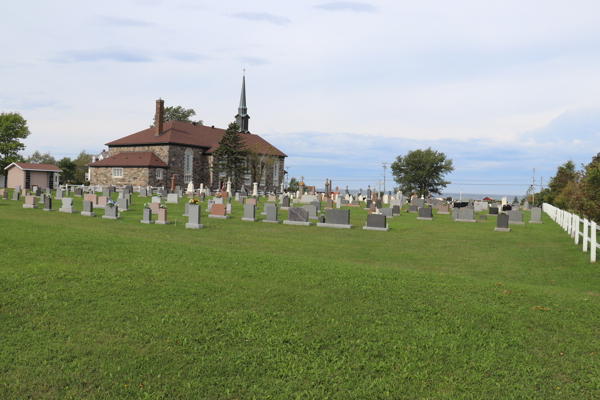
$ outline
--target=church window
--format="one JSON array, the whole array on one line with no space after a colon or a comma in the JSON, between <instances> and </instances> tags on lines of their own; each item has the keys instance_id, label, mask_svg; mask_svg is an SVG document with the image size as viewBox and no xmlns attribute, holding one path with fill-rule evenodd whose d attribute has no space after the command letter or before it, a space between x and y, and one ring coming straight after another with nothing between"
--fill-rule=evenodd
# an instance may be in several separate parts
<instances>
[{"instance_id":1,"label":"church window","mask_svg":"<svg viewBox=\"0 0 600 400\"><path fill-rule=\"evenodd\" d=\"M162 169L156 169L156 179L161 180L162 178Z\"/></svg>"},{"instance_id":2,"label":"church window","mask_svg":"<svg viewBox=\"0 0 600 400\"><path fill-rule=\"evenodd\" d=\"M122 178L123 176L123 168L113 168L112 173L113 178Z\"/></svg>"},{"instance_id":3,"label":"church window","mask_svg":"<svg viewBox=\"0 0 600 400\"><path fill-rule=\"evenodd\" d=\"M184 182L187 183L191 182L192 180L191 178L193 170L193 150L189 148L185 151L184 156Z\"/></svg>"}]
</instances>

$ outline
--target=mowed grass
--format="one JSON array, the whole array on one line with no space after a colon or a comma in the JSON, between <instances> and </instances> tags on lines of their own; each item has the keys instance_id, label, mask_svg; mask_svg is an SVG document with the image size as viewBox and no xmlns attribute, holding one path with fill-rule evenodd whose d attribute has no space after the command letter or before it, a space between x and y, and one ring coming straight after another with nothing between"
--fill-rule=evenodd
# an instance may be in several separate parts
<instances>
[{"instance_id":1,"label":"mowed grass","mask_svg":"<svg viewBox=\"0 0 600 400\"><path fill-rule=\"evenodd\" d=\"M98 218L21 208L23 203L0 199L0 399L109 399L462 399L600 399L600 271L562 229L544 215L544 225L513 226L510 233L494 232L495 218L477 224L453 222L450 215L434 215L434 221L416 221L416 215L408 212L389 220L390 232L362 231L367 212L360 208L351 208L353 229L347 230L242 222L243 207L235 202L233 220L208 219L202 205L204 230L184 229L183 204L169 206L169 219L178 224L166 226L140 224L144 199L134 196L133 210L122 213L122 221ZM82 210L82 198L74 198L78 212Z\"/></svg>"}]
</instances>

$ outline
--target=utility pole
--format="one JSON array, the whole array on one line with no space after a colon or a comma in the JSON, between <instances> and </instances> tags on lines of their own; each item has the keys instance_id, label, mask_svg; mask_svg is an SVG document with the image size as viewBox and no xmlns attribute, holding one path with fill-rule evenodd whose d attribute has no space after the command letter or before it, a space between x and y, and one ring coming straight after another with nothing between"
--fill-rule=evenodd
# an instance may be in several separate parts
<instances>
[{"instance_id":1,"label":"utility pole","mask_svg":"<svg viewBox=\"0 0 600 400\"><path fill-rule=\"evenodd\" d=\"M533 191L532 196L532 203L536 204L535 203L535 168L533 168L533 174L532 181L533 179L532 186Z\"/></svg>"},{"instance_id":2,"label":"utility pole","mask_svg":"<svg viewBox=\"0 0 600 400\"><path fill-rule=\"evenodd\" d=\"M287 174L286 179L286 185L285 183L286 190L289 186L289 169L292 168L288 166L286 169Z\"/></svg>"},{"instance_id":3,"label":"utility pole","mask_svg":"<svg viewBox=\"0 0 600 400\"><path fill-rule=\"evenodd\" d=\"M386 191L386 174L387 164L391 164L388 162L382 162L384 171L384 195Z\"/></svg>"}]
</instances>

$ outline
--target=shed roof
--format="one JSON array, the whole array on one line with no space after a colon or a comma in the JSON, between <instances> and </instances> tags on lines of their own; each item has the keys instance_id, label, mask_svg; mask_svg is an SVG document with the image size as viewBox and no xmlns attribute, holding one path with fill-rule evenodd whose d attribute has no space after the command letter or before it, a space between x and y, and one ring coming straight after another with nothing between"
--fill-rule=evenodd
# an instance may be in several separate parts
<instances>
[{"instance_id":1,"label":"shed roof","mask_svg":"<svg viewBox=\"0 0 600 400\"><path fill-rule=\"evenodd\" d=\"M56 172L64 172L60 168L55 165L51 164L47 164L25 163L19 163L14 162L4 168L7 170L13 166L15 166L22 170L33 170L37 171Z\"/></svg>"}]
</instances>

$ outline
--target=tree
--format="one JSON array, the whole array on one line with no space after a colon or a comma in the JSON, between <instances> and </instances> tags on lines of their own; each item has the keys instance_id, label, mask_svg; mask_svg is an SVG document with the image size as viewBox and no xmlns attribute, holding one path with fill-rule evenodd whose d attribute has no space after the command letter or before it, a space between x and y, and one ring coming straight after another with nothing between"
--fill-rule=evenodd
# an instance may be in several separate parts
<instances>
[{"instance_id":1,"label":"tree","mask_svg":"<svg viewBox=\"0 0 600 400\"><path fill-rule=\"evenodd\" d=\"M25 161L29 163L43 164L47 164L58 165L58 163L56 159L52 156L50 152L47 152L43 154L40 153L40 151L36 150L31 156L27 157Z\"/></svg>"},{"instance_id":2,"label":"tree","mask_svg":"<svg viewBox=\"0 0 600 400\"><path fill-rule=\"evenodd\" d=\"M261 152L261 148L259 143L256 143L247 150L247 163L248 171L251 176L252 182L260 182L264 178L265 180L264 188L267 192L271 187L273 180L273 168L278 159L275 148L271 146L268 147L266 154Z\"/></svg>"},{"instance_id":3,"label":"tree","mask_svg":"<svg viewBox=\"0 0 600 400\"><path fill-rule=\"evenodd\" d=\"M299 189L299 181L294 177L292 177L289 182L288 185L288 191L296 193Z\"/></svg>"},{"instance_id":4,"label":"tree","mask_svg":"<svg viewBox=\"0 0 600 400\"><path fill-rule=\"evenodd\" d=\"M555 177L551 178L548 184L548 188L549 187L553 196L557 197L560 193L567 185L568 183L576 180L577 176L576 165L570 160L565 163L557 168L557 172Z\"/></svg>"},{"instance_id":5,"label":"tree","mask_svg":"<svg viewBox=\"0 0 600 400\"><path fill-rule=\"evenodd\" d=\"M437 194L441 194L441 190L451 182L443 180L444 175L454 170L451 160L446 158L445 154L428 148L424 150L409 151L406 156L398 156L395 162L391 164L392 173L396 182L400 185L402 191L406 196L414 191L419 196L427 196L431 193Z\"/></svg>"},{"instance_id":6,"label":"tree","mask_svg":"<svg viewBox=\"0 0 600 400\"><path fill-rule=\"evenodd\" d=\"M203 120L193 121L190 117L196 116L196 112L192 109L186 109L180 106L174 107L166 107L164 110L164 122L173 121L177 121L184 122L192 124L203 125ZM156 122L156 116L154 116L154 121L151 127L155 126Z\"/></svg>"},{"instance_id":7,"label":"tree","mask_svg":"<svg viewBox=\"0 0 600 400\"><path fill-rule=\"evenodd\" d=\"M232 184L234 188L240 187L247 172L246 163L247 150L241 134L239 134L239 126L234 122L228 125L228 128L219 143L219 148L213 154L213 170L218 176L221 172L225 172L232 180Z\"/></svg>"},{"instance_id":8,"label":"tree","mask_svg":"<svg viewBox=\"0 0 600 400\"><path fill-rule=\"evenodd\" d=\"M79 154L77 158L72 161L76 164L75 179L74 179L77 184L82 184L85 180L85 175L88 170L87 164L91 163L93 155L88 153L83 149Z\"/></svg>"},{"instance_id":9,"label":"tree","mask_svg":"<svg viewBox=\"0 0 600 400\"><path fill-rule=\"evenodd\" d=\"M19 162L23 161L23 157L18 153L26 147L20 140L27 138L30 134L29 128L27 126L27 121L17 112L15 113L0 113L0 167L3 173L4 172L4 168L14 162ZM4 179L5 179L4 186L7 186L7 174Z\"/></svg>"},{"instance_id":10,"label":"tree","mask_svg":"<svg viewBox=\"0 0 600 400\"><path fill-rule=\"evenodd\" d=\"M516 195L513 200L513 204L515 204L519 203L518 197Z\"/></svg>"},{"instance_id":11,"label":"tree","mask_svg":"<svg viewBox=\"0 0 600 400\"><path fill-rule=\"evenodd\" d=\"M63 183L71 183L75 182L76 168L76 163L68 157L63 157L58 163L58 167L63 171L60 176Z\"/></svg>"},{"instance_id":12,"label":"tree","mask_svg":"<svg viewBox=\"0 0 600 400\"><path fill-rule=\"evenodd\" d=\"M600 152L597 156L593 157L592 162L585 166L583 166L583 170L578 173L578 178L574 181L570 181L560 194L561 200L568 201L568 208L576 212L582 217L598 222L600 222Z\"/></svg>"}]
</instances>

